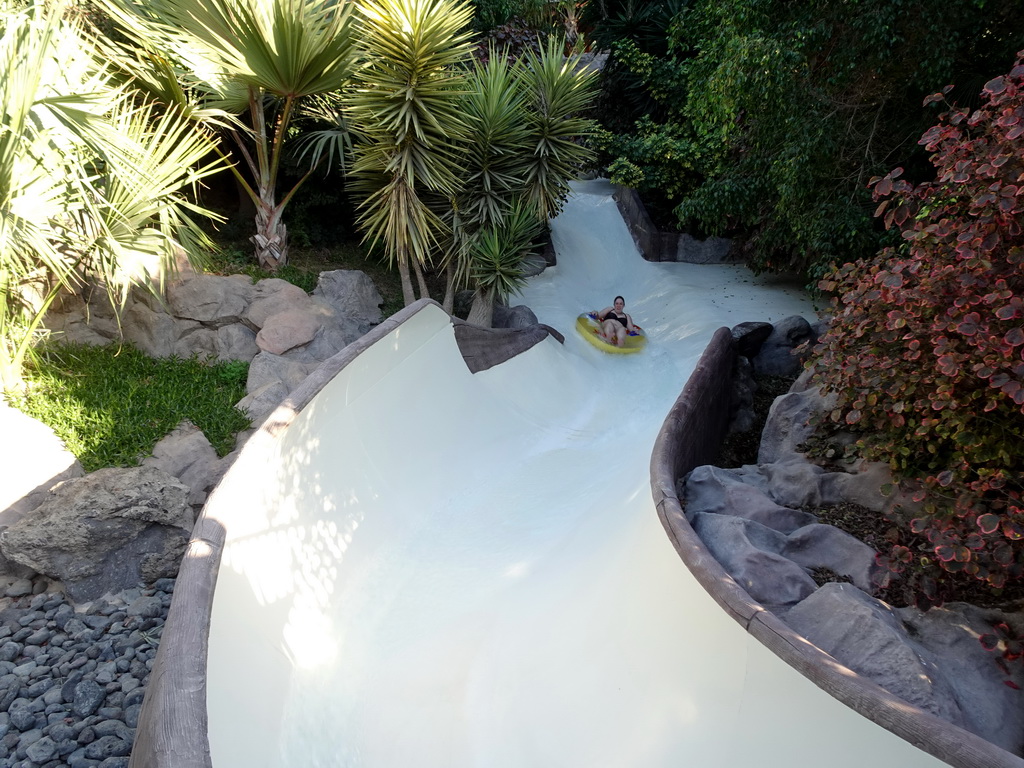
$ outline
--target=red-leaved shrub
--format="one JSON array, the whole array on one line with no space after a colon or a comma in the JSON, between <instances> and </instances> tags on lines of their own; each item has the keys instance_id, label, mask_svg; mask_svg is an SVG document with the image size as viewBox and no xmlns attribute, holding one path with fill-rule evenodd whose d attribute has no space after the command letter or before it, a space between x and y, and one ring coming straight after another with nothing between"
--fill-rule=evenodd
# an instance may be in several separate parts
<instances>
[{"instance_id":1,"label":"red-leaved shrub","mask_svg":"<svg viewBox=\"0 0 1024 768\"><path fill-rule=\"evenodd\" d=\"M936 180L915 186L900 178L901 168L871 182L886 226L901 229L904 245L882 250L874 259L841 266L819 283L822 290L835 294L833 323L819 344L814 361L823 387L839 396L839 404L826 418L860 434L859 448L868 458L887 461L921 507L906 524L910 530L883 560L891 572L914 571L925 602L936 600L935 580L927 573L969 574L997 590L1024 573L1024 253L1024 50L1010 73L986 83L978 111L950 108L919 141L930 151ZM925 101L944 101L943 93Z\"/></svg>"}]
</instances>

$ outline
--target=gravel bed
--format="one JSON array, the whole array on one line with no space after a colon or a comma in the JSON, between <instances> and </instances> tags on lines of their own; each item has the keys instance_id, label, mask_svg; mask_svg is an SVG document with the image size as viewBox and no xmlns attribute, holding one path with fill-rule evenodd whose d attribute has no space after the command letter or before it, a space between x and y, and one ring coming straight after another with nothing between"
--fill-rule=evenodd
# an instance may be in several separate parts
<instances>
[{"instance_id":1,"label":"gravel bed","mask_svg":"<svg viewBox=\"0 0 1024 768\"><path fill-rule=\"evenodd\" d=\"M175 584L173 579L161 579L148 588L138 588L106 596L77 609L60 591L47 591L46 580L39 579L34 585L14 584L0 600L0 765L12 768L127 768L144 693Z\"/></svg>"}]
</instances>

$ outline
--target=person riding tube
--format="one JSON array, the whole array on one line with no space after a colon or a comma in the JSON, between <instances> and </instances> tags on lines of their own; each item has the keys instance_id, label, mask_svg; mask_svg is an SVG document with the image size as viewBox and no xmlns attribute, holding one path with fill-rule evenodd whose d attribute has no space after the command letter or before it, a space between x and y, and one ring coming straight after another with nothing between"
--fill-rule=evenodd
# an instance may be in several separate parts
<instances>
[{"instance_id":1,"label":"person riding tube","mask_svg":"<svg viewBox=\"0 0 1024 768\"><path fill-rule=\"evenodd\" d=\"M601 326L602 335L610 344L621 347L625 344L627 333L632 332L634 328L633 322L630 316L624 312L624 297L616 296L611 307L606 308L597 313L597 319Z\"/></svg>"}]
</instances>

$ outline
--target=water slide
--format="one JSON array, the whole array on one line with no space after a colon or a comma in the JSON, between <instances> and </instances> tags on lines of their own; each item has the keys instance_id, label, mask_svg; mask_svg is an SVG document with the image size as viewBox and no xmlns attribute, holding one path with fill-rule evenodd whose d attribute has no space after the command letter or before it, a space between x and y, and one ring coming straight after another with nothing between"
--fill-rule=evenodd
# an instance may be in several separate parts
<instances>
[{"instance_id":1,"label":"water slide","mask_svg":"<svg viewBox=\"0 0 1024 768\"><path fill-rule=\"evenodd\" d=\"M208 504L205 524L226 534L210 619L206 693L210 757L215 768L342 766L374 768L665 768L751 765L796 767L935 766L943 763L826 693L755 639L705 592L675 552L652 502L648 463L658 430L716 328L815 312L801 291L736 266L643 262L604 182L580 182L552 229L558 265L531 279L521 299L543 322L565 333L564 345L549 337L499 365L471 374L459 350L450 318L436 305L423 305L345 364L298 413L276 416L254 439ZM573 326L579 312L609 306L617 293L650 340L640 355L606 355L576 335ZM209 537L198 535L189 557L209 561ZM180 579L176 604L189 601Z\"/></svg>"}]
</instances>

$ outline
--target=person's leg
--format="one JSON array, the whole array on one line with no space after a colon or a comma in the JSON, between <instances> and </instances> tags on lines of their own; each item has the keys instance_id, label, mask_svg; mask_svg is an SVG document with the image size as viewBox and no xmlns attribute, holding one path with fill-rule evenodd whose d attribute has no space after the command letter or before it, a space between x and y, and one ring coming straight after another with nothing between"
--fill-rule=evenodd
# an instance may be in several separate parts
<instances>
[{"instance_id":1,"label":"person's leg","mask_svg":"<svg viewBox=\"0 0 1024 768\"><path fill-rule=\"evenodd\" d=\"M626 329L622 325L617 323L616 335L617 337L617 345L621 347L625 344L627 334Z\"/></svg>"},{"instance_id":2,"label":"person's leg","mask_svg":"<svg viewBox=\"0 0 1024 768\"><path fill-rule=\"evenodd\" d=\"M618 322L611 320L606 320L602 325L602 335L611 343L615 344L616 332L616 327L622 327Z\"/></svg>"}]
</instances>

